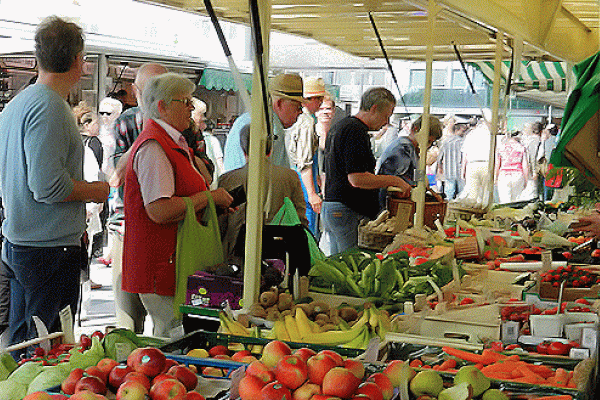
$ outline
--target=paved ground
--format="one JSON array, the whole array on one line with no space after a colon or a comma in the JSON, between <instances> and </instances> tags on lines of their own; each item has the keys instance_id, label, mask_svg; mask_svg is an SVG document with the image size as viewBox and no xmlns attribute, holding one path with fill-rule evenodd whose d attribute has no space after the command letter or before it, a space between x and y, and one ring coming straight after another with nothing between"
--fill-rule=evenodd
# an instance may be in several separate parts
<instances>
[{"instance_id":1,"label":"paved ground","mask_svg":"<svg viewBox=\"0 0 600 400\"><path fill-rule=\"evenodd\" d=\"M91 264L90 271L91 280L102 285L101 289L95 289L91 290L84 287L82 291L82 310L80 320L76 316L75 327L75 337L77 338L83 333L90 334L97 330L104 331L107 326L115 326L116 322L114 298L112 287L112 268L98 262L94 259ZM145 334L151 334L151 321L148 317L145 324ZM105 247L105 254L107 249Z\"/></svg>"}]
</instances>

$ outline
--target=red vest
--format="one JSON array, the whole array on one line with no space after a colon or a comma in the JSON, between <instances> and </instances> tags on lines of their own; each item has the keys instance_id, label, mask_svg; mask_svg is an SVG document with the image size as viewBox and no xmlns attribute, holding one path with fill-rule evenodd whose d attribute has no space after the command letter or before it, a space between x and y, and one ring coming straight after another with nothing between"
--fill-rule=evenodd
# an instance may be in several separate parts
<instances>
[{"instance_id":1,"label":"red vest","mask_svg":"<svg viewBox=\"0 0 600 400\"><path fill-rule=\"evenodd\" d=\"M175 289L175 257L178 223L158 224L152 221L145 210L137 177L133 167L134 156L141 145L148 140L156 140L162 147L173 168L175 183L175 197L187 197L201 191L207 190L205 182L202 177L192 165L188 156L166 132L162 127L152 120L148 120L145 124L143 131L133 144L126 169L124 198L125 230L122 272L122 290L133 293L155 293L159 295L173 296Z\"/></svg>"}]
</instances>

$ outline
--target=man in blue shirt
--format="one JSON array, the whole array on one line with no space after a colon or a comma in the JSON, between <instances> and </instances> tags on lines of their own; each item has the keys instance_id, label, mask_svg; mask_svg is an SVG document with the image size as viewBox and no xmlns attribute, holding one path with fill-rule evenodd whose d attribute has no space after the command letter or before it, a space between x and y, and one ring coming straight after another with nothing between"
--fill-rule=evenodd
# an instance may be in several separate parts
<instances>
[{"instance_id":1,"label":"man in blue shirt","mask_svg":"<svg viewBox=\"0 0 600 400\"><path fill-rule=\"evenodd\" d=\"M80 79L83 71L84 44L81 27L54 16L46 19L38 27L35 37L35 53L39 69L39 77L36 83L19 94L9 103L0 116L0 187L6 216L2 228L5 239L2 250L5 271L10 280L10 305L9 320L10 344L16 344L34 336L36 332L31 319L33 315L38 316L51 332L60 330L59 311L69 304L73 318L77 308L79 296L80 269L87 262L87 252L81 245L86 226L85 202L103 203L107 198L109 190L107 182L87 182L83 180L83 146L75 119L65 98Z\"/></svg>"}]
</instances>

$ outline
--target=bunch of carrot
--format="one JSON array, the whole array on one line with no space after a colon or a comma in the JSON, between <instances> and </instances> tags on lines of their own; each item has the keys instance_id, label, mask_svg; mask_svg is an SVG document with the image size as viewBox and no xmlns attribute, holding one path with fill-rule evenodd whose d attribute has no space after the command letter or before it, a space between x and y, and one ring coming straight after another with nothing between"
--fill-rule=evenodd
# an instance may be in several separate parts
<instances>
[{"instance_id":1,"label":"bunch of carrot","mask_svg":"<svg viewBox=\"0 0 600 400\"><path fill-rule=\"evenodd\" d=\"M573 378L573 372L560 368L554 370L544 365L537 365L521 361L518 355L507 356L485 348L482 353L478 354L463 350L443 346L442 350L449 355L474 364L482 371L484 375L492 379L502 380L539 385L547 385L560 387L573 388L577 387Z\"/></svg>"}]
</instances>

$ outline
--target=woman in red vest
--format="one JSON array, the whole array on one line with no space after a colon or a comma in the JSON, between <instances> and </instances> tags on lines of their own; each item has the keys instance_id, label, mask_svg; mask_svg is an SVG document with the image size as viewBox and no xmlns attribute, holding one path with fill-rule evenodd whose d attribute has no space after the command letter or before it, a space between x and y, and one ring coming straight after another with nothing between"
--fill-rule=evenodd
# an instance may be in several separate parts
<instances>
[{"instance_id":1,"label":"woman in red vest","mask_svg":"<svg viewBox=\"0 0 600 400\"><path fill-rule=\"evenodd\" d=\"M173 299L175 291L175 253L178 222L184 218L186 208L183 197L191 198L197 213L207 206L207 184L195 164L195 160L181 132L188 128L193 107L192 96L195 86L190 80L179 74L167 73L153 78L146 84L142 97L142 108L145 118L144 129L133 145L126 169L124 202L125 220L126 227L124 241L122 290L140 294L140 299L153 321L153 335L161 337L174 337L183 333L180 319L175 317ZM223 188L210 191L215 204L220 209L228 209L233 199Z\"/></svg>"}]
</instances>

